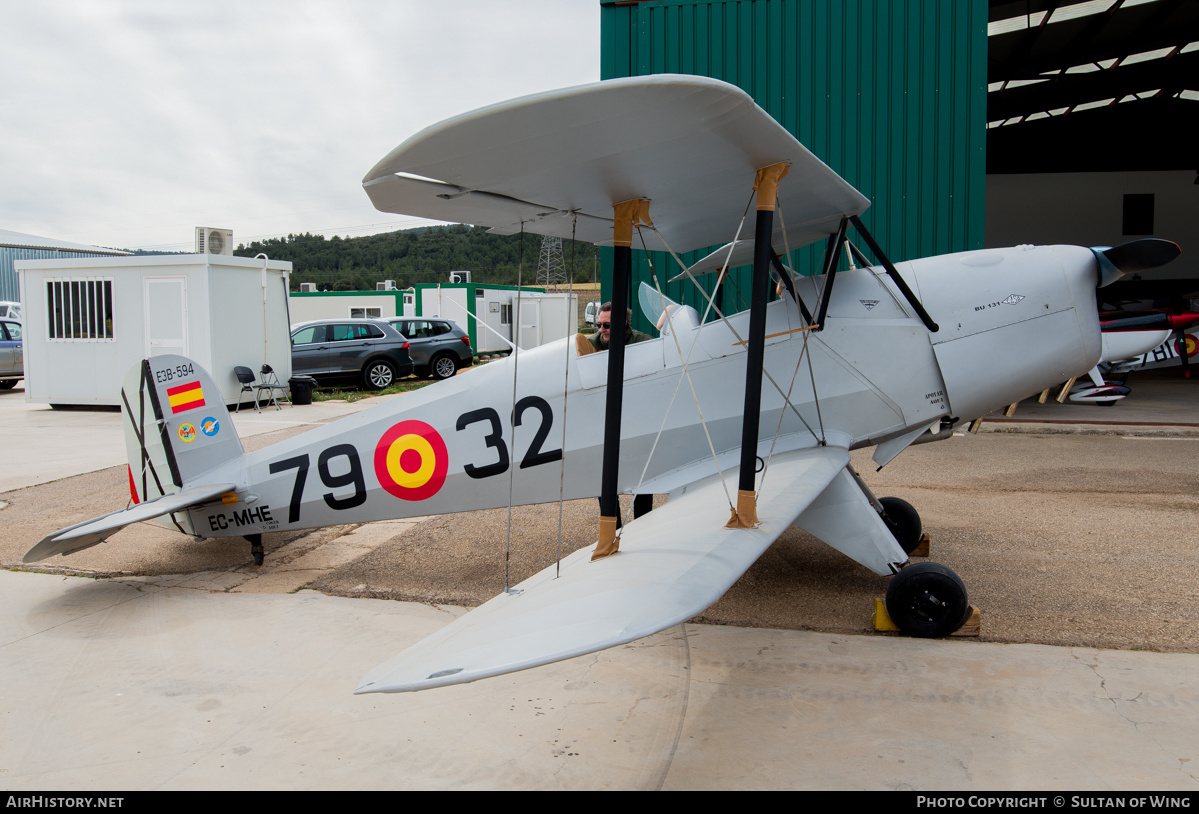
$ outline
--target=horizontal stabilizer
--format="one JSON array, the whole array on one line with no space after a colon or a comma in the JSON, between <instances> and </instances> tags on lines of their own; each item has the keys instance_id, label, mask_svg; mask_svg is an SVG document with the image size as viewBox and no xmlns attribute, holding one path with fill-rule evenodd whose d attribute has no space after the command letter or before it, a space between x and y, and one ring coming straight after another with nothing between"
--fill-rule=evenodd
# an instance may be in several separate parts
<instances>
[{"instance_id":1,"label":"horizontal stabilizer","mask_svg":"<svg viewBox=\"0 0 1199 814\"><path fill-rule=\"evenodd\" d=\"M590 549L582 549L548 568L458 619L365 676L356 693L411 691L468 682L550 663L632 641L680 623L702 612L718 599L827 487L850 460L844 448L822 447L774 456L763 478L757 506L760 526L749 530L724 528L730 514L724 488L716 475L685 488L662 507L624 526L618 554L592 563ZM736 484L736 469L725 473L730 483Z\"/></svg>"},{"instance_id":2,"label":"horizontal stabilizer","mask_svg":"<svg viewBox=\"0 0 1199 814\"><path fill-rule=\"evenodd\" d=\"M44 538L27 552L23 559L25 563L37 562L55 555L67 555L98 544L119 530L133 523L144 521L208 502L236 488L234 484L222 483L195 487L89 520L52 533Z\"/></svg>"}]
</instances>

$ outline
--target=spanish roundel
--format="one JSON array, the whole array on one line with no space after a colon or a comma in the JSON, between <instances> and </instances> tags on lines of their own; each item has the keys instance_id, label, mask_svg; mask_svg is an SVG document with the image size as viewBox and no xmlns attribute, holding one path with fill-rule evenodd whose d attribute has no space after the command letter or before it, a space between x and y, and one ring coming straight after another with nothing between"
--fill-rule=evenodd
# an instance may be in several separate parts
<instances>
[{"instance_id":1,"label":"spanish roundel","mask_svg":"<svg viewBox=\"0 0 1199 814\"><path fill-rule=\"evenodd\" d=\"M426 499L437 493L445 482L448 466L448 451L442 438L432 426L417 420L407 420L393 426L379 439L374 456L374 469L382 488L391 495L404 500L417 501Z\"/></svg>"}]
</instances>

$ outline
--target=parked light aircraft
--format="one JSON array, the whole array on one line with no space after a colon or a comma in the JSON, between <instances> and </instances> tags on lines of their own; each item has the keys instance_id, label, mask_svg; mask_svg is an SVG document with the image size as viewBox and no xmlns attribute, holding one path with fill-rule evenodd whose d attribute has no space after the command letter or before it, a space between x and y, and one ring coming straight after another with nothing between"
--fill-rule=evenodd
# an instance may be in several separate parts
<instances>
[{"instance_id":1,"label":"parked light aircraft","mask_svg":"<svg viewBox=\"0 0 1199 814\"><path fill-rule=\"evenodd\" d=\"M1184 331L1199 323L1199 314L1191 313L1176 314L1162 309L1125 311L1100 311L1099 316L1102 344L1100 362L1088 373L1091 383L1074 384L1069 391L1069 400L1111 406L1131 393L1131 389L1125 383L1125 377L1130 371L1162 366L1180 358L1186 377L1190 375L1188 360L1196 351L1196 339Z\"/></svg>"},{"instance_id":2,"label":"parked light aircraft","mask_svg":"<svg viewBox=\"0 0 1199 814\"><path fill-rule=\"evenodd\" d=\"M473 610L365 677L358 692L414 690L480 679L603 649L679 624L710 606L793 522L890 582L886 606L898 626L917 635L943 635L959 627L968 609L966 589L954 572L935 563L908 564L921 529L916 511L901 501L876 498L850 463L850 449L875 446L874 461L881 467L918 439L947 437L954 426L1093 368L1101 355L1095 289L1127 269L1160 265L1178 253L1173 243L1146 240L1110 249L1048 246L975 251L891 264L859 219L870 203L733 85L701 77L664 75L614 80L522 98L449 119L408 139L369 171L363 187L380 210L614 245L612 349L587 354L572 339L534 348L250 454L243 451L210 375L185 357L155 356L132 370L122 390L135 506L51 534L25 555L28 562L93 546L127 524L155 517L196 537L244 536L257 545L263 532L600 496L599 540ZM663 335L625 347L622 337L632 246L680 253L730 241L708 265L726 266L742 250L755 264L751 309L738 314L700 313L651 292ZM669 493L668 503L616 531L618 493ZM823 274L796 278L781 261L791 249L826 240ZM872 265L848 238L851 225L881 263ZM858 268L836 272L843 244L858 258ZM771 267L787 292L768 303ZM738 248L739 225L752 206L752 222Z\"/></svg>"}]
</instances>

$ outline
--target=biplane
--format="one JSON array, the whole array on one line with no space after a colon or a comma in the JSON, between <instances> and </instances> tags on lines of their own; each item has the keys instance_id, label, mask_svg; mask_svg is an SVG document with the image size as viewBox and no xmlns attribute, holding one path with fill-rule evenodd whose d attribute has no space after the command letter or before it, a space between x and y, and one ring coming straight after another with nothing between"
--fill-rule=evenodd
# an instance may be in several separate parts
<instances>
[{"instance_id":1,"label":"biplane","mask_svg":"<svg viewBox=\"0 0 1199 814\"><path fill-rule=\"evenodd\" d=\"M611 347L594 353L572 338L533 348L255 452L244 453L208 373L182 356L154 356L132 369L122 389L134 506L48 535L26 555L27 562L95 545L128 523L154 518L196 537L244 536L257 546L266 532L599 496L597 546L575 552L471 611L363 678L357 692L399 692L467 682L600 650L657 632L701 613L735 582L792 523L879 575L890 576L886 605L898 627L920 636L944 636L960 626L968 610L966 587L952 571L936 563L910 564L908 554L920 539L920 516L905 501L876 497L850 462L850 450L871 446L880 468L913 443L950 436L955 426L1093 368L1101 355L1095 289L1128 269L1160 265L1178 253L1173 243L1149 240L1108 249L1052 246L984 250L892 263L860 220L870 203L735 86L703 77L662 75L608 81L520 98L455 117L410 137L373 167L362 183L377 209L613 246ZM680 254L724 245L680 273L689 280L752 261L751 307L725 314L707 293L701 310L666 298L656 275L636 296L661 335L635 344L623 342L633 248ZM665 505L618 527L619 494L669 494ZM825 242L819 274L798 276L785 262L794 248ZM841 270L843 251L856 262Z\"/></svg>"}]
</instances>

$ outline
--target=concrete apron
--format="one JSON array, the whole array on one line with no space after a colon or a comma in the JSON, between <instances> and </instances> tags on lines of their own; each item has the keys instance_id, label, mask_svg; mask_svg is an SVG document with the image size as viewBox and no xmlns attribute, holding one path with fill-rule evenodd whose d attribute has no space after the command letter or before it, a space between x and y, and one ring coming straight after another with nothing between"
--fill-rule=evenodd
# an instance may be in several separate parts
<instances>
[{"instance_id":1,"label":"concrete apron","mask_svg":"<svg viewBox=\"0 0 1199 814\"><path fill-rule=\"evenodd\" d=\"M1195 656L683 625L626 646L509 676L417 694L353 696L359 676L465 611L392 601L332 597L305 590L291 595L225 594L179 585L0 572L7 611L0 616L0 699L6 736L0 740L0 785L9 790L64 789L772 789L1196 789Z\"/></svg>"}]
</instances>

